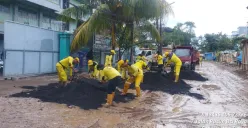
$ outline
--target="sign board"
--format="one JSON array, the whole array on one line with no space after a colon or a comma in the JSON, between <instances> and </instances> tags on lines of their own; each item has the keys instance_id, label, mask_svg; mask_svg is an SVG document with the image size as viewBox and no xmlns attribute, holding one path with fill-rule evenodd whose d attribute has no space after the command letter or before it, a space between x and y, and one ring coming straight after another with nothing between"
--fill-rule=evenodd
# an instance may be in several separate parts
<instances>
[{"instance_id":1,"label":"sign board","mask_svg":"<svg viewBox=\"0 0 248 128\"><path fill-rule=\"evenodd\" d=\"M101 50L102 51L111 50L111 38L109 37L104 36L100 35L96 35L95 38L95 43L93 45L94 50Z\"/></svg>"}]
</instances>

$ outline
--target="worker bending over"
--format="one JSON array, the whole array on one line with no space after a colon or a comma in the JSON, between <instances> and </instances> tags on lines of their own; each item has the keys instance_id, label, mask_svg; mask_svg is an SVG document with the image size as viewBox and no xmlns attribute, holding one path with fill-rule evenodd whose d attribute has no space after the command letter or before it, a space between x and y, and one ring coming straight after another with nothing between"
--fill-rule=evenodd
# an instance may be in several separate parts
<instances>
[{"instance_id":1,"label":"worker bending over","mask_svg":"<svg viewBox=\"0 0 248 128\"><path fill-rule=\"evenodd\" d=\"M167 61L166 65L170 64L172 61L175 65L174 66L174 70L175 82L178 82L180 73L180 68L181 70L182 63L180 59L180 58L177 57L176 54L175 54L172 52L168 53L170 52L165 52L165 56Z\"/></svg>"},{"instance_id":2,"label":"worker bending over","mask_svg":"<svg viewBox=\"0 0 248 128\"><path fill-rule=\"evenodd\" d=\"M105 66L104 64L105 67L109 66L112 67L113 55L115 55L116 54L114 50L111 50L109 55L106 56L105 61Z\"/></svg>"},{"instance_id":3,"label":"worker bending over","mask_svg":"<svg viewBox=\"0 0 248 128\"><path fill-rule=\"evenodd\" d=\"M128 68L123 67L123 65L128 63L130 61L126 60L122 60L122 59L118 61L117 64L117 68L116 66L117 71L121 74L122 78L122 79L126 79L127 77L126 73L127 69Z\"/></svg>"},{"instance_id":4,"label":"worker bending over","mask_svg":"<svg viewBox=\"0 0 248 128\"><path fill-rule=\"evenodd\" d=\"M59 83L63 85L61 86L66 86L67 84L67 74L65 70L69 71L70 78L69 78L71 81L72 77L72 71L74 72L78 72L74 69L74 65L78 64L79 62L79 58L75 57L77 58L74 58L70 56L66 57L68 58L65 58L62 60L58 62L57 61L56 67L56 71L57 69L59 79Z\"/></svg>"},{"instance_id":5,"label":"worker bending over","mask_svg":"<svg viewBox=\"0 0 248 128\"><path fill-rule=\"evenodd\" d=\"M90 60L88 62L89 71L88 72L90 76L90 78L98 79L99 77L99 70L98 72L97 67L98 63L94 61Z\"/></svg>"},{"instance_id":6,"label":"worker bending over","mask_svg":"<svg viewBox=\"0 0 248 128\"><path fill-rule=\"evenodd\" d=\"M124 88L122 94L122 95L126 95L129 88L132 83L135 82L136 95L138 98L141 94L140 87L140 85L143 81L144 74L143 73L143 68L147 66L145 62L143 61L139 61L132 65L130 64L124 64L125 67L128 67L128 73L129 77L126 82L125 81Z\"/></svg>"},{"instance_id":7,"label":"worker bending over","mask_svg":"<svg viewBox=\"0 0 248 128\"><path fill-rule=\"evenodd\" d=\"M104 83L107 81L109 81L107 91L108 95L107 96L107 102L105 106L107 107L111 105L112 105L113 100L115 95L115 91L117 86L120 85L121 81L121 76L120 74L115 68L111 67L108 66L104 68L104 66L102 65L98 65L97 68L97 70L101 70L100 73L101 73L103 77L102 76L101 82Z\"/></svg>"}]
</instances>

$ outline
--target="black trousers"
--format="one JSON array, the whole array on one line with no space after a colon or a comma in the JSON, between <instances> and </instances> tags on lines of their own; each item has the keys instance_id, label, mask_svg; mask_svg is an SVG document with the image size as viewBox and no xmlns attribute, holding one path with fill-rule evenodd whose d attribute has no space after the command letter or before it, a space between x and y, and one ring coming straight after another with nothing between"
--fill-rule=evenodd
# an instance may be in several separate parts
<instances>
[{"instance_id":1,"label":"black trousers","mask_svg":"<svg viewBox=\"0 0 248 128\"><path fill-rule=\"evenodd\" d=\"M110 80L109 81L108 88L107 89L107 93L109 94L113 94L111 93L115 92L116 87L121 84L121 76L118 76L114 78Z\"/></svg>"},{"instance_id":2,"label":"black trousers","mask_svg":"<svg viewBox=\"0 0 248 128\"><path fill-rule=\"evenodd\" d=\"M161 65L158 65L158 69L159 71L157 72L161 73L163 69L163 64L159 64Z\"/></svg>"}]
</instances>

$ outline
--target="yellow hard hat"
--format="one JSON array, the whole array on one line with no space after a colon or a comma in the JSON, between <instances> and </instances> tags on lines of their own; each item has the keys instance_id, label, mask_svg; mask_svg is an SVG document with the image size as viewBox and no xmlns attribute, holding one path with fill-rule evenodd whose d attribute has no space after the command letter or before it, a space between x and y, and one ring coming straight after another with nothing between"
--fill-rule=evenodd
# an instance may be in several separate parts
<instances>
[{"instance_id":1,"label":"yellow hard hat","mask_svg":"<svg viewBox=\"0 0 248 128\"><path fill-rule=\"evenodd\" d=\"M165 52L165 56L166 58L169 54L169 52Z\"/></svg>"},{"instance_id":2,"label":"yellow hard hat","mask_svg":"<svg viewBox=\"0 0 248 128\"><path fill-rule=\"evenodd\" d=\"M88 60L88 64L89 66L93 65L93 61L92 60Z\"/></svg>"},{"instance_id":3,"label":"yellow hard hat","mask_svg":"<svg viewBox=\"0 0 248 128\"><path fill-rule=\"evenodd\" d=\"M124 61L127 63L130 61L127 59Z\"/></svg>"},{"instance_id":4,"label":"yellow hard hat","mask_svg":"<svg viewBox=\"0 0 248 128\"><path fill-rule=\"evenodd\" d=\"M114 54L116 54L115 50L111 50L110 52Z\"/></svg>"},{"instance_id":5,"label":"yellow hard hat","mask_svg":"<svg viewBox=\"0 0 248 128\"><path fill-rule=\"evenodd\" d=\"M77 57L74 59L78 62L80 62L79 58Z\"/></svg>"},{"instance_id":6,"label":"yellow hard hat","mask_svg":"<svg viewBox=\"0 0 248 128\"><path fill-rule=\"evenodd\" d=\"M124 63L123 59L122 61L121 59L118 63L121 65L125 64Z\"/></svg>"}]
</instances>

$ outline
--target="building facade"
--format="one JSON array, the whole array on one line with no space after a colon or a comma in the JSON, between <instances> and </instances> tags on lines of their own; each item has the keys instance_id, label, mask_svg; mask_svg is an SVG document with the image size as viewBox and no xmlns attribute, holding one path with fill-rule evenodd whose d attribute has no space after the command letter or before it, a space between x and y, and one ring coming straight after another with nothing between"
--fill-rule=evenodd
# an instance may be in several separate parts
<instances>
[{"instance_id":1,"label":"building facade","mask_svg":"<svg viewBox=\"0 0 248 128\"><path fill-rule=\"evenodd\" d=\"M52 30L57 31L67 31L74 32L72 31L76 29L76 24L75 22L71 22L68 24L62 22L57 19L59 13L63 11L63 9L73 6L69 4L69 0L6 0L6 2L0 2L0 33L4 33L3 25L6 20L12 21L38 27ZM79 4L76 0L70 0L70 2L76 5Z\"/></svg>"},{"instance_id":2,"label":"building facade","mask_svg":"<svg viewBox=\"0 0 248 128\"><path fill-rule=\"evenodd\" d=\"M248 33L248 31L246 30L248 30L246 26L241 26L239 27L238 28L238 35L247 35Z\"/></svg>"},{"instance_id":3,"label":"building facade","mask_svg":"<svg viewBox=\"0 0 248 128\"><path fill-rule=\"evenodd\" d=\"M4 61L4 67L3 72L0 72L0 76L2 75L10 77L15 76L34 74L41 74L55 72L56 70L55 64L58 60L59 50L59 33L67 31L72 33L76 28L76 22L64 23L57 18L62 11L67 8L73 6L69 3L76 5L80 4L75 0L10 0L1 0L0 3L0 61Z\"/></svg>"}]
</instances>

